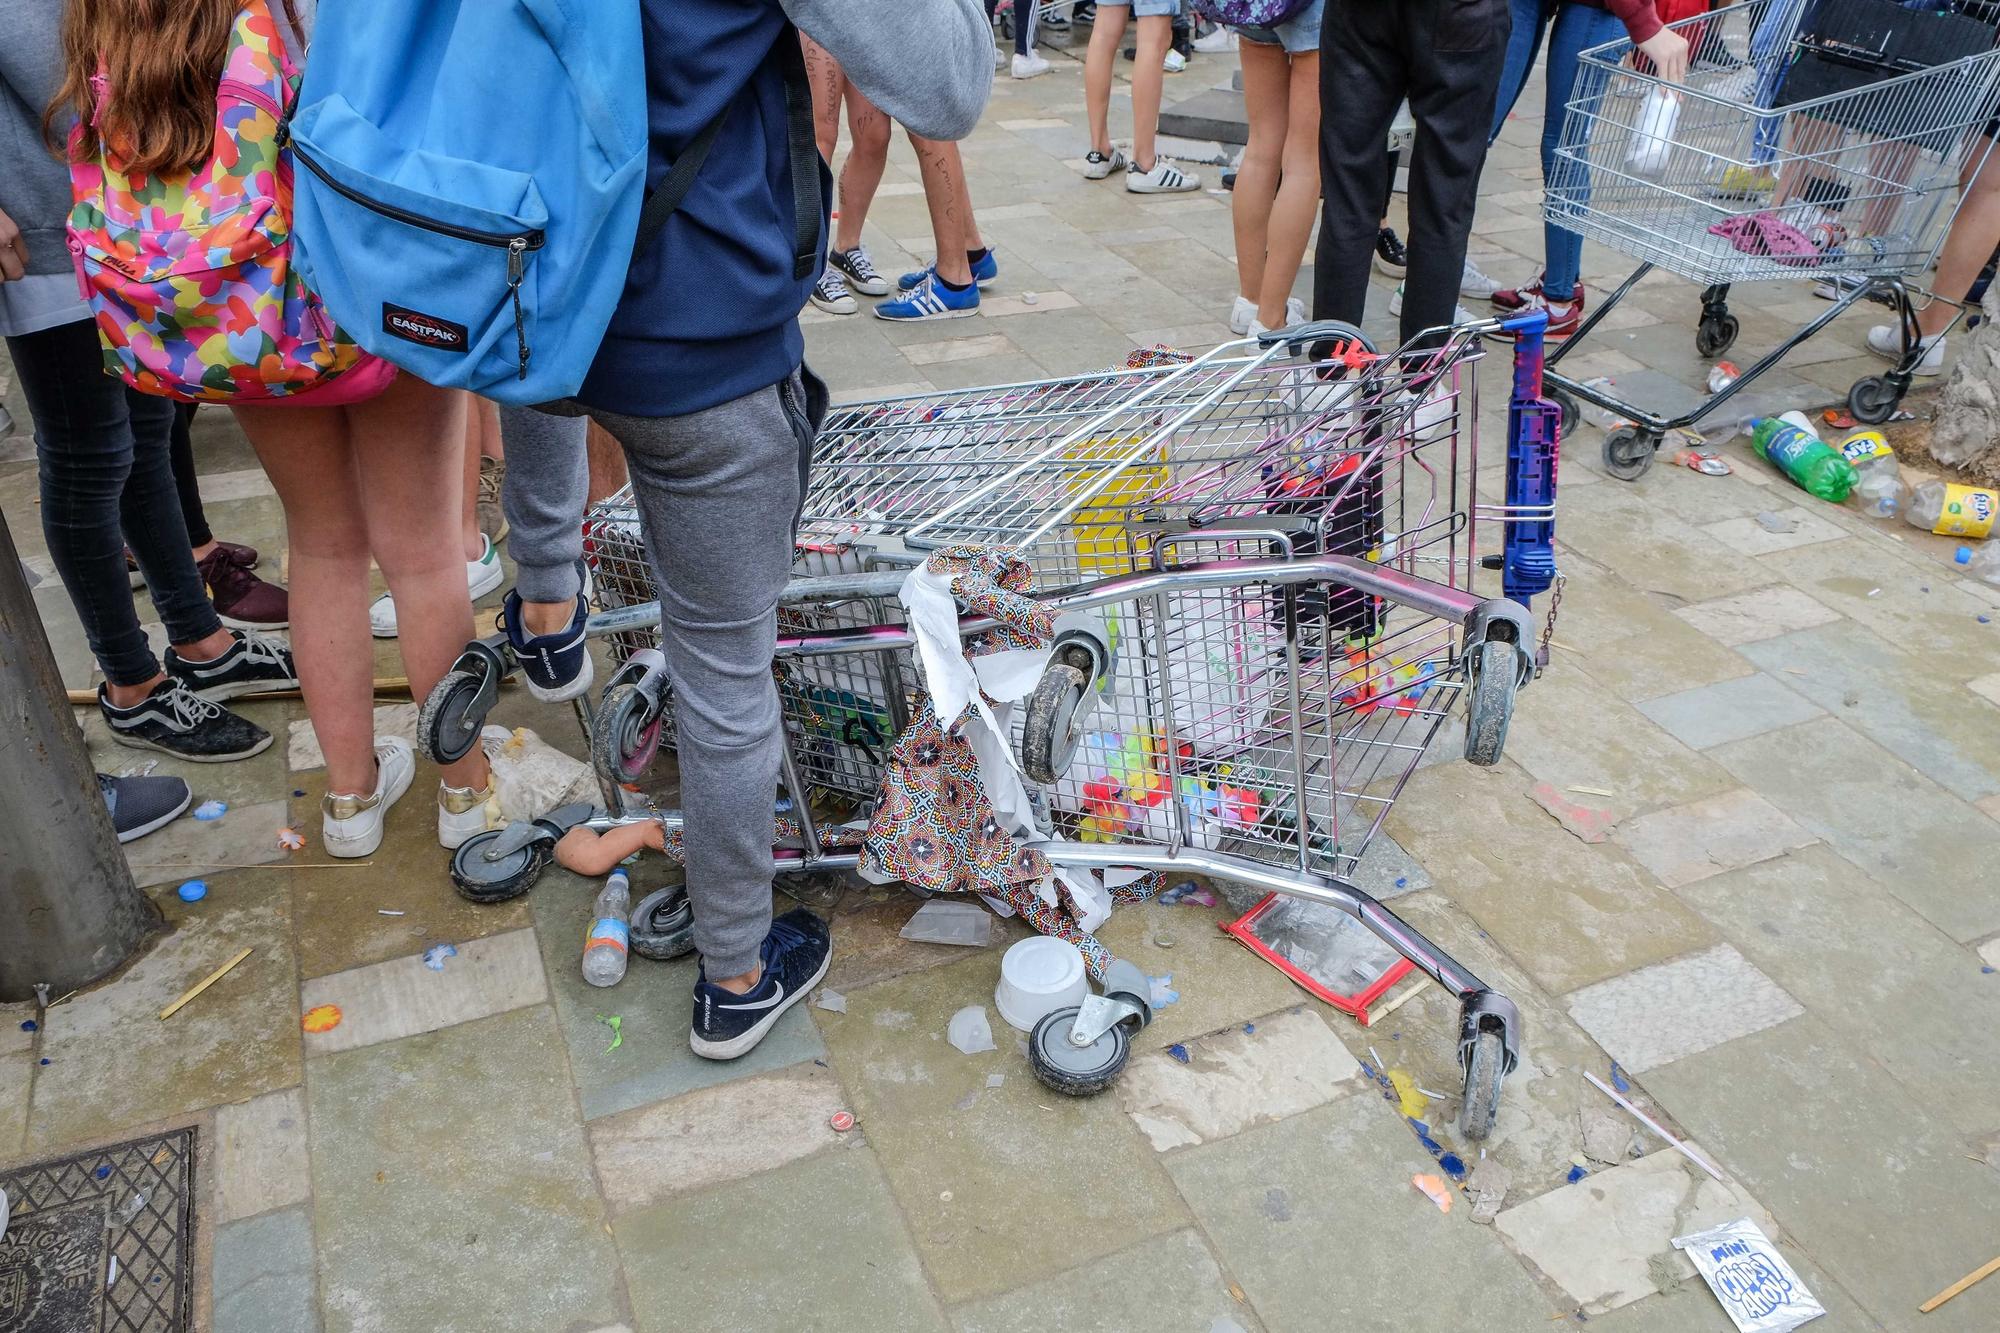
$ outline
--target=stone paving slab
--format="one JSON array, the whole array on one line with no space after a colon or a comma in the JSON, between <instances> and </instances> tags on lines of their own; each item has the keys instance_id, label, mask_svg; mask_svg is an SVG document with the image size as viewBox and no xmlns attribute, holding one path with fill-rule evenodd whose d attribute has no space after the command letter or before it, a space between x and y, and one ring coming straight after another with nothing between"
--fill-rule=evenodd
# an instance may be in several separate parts
<instances>
[{"instance_id":1,"label":"stone paving slab","mask_svg":"<svg viewBox=\"0 0 2000 1333\"><path fill-rule=\"evenodd\" d=\"M529 1333L612 1322L619 1317L619 1270L568 1079L560 1034L548 1006L541 1004L446 1029L315 1058L307 1087L313 1160L314 1215L327 1333L458 1328Z\"/></svg>"},{"instance_id":2,"label":"stone paving slab","mask_svg":"<svg viewBox=\"0 0 2000 1333\"><path fill-rule=\"evenodd\" d=\"M1588 986L1567 999L1571 1016L1630 1073L1640 1074L1802 1015L1804 1008L1733 948L1726 944Z\"/></svg>"},{"instance_id":3,"label":"stone paving slab","mask_svg":"<svg viewBox=\"0 0 2000 1333\"><path fill-rule=\"evenodd\" d=\"M1962 891L1965 884L1980 883L1992 864L1993 822L1832 717L1776 733L1723 746L1711 753L1738 778L1888 887L1890 891L1959 941L1970 941L2000 930L2000 897Z\"/></svg>"},{"instance_id":4,"label":"stone paving slab","mask_svg":"<svg viewBox=\"0 0 2000 1333\"><path fill-rule=\"evenodd\" d=\"M1251 1310L1231 1294L1228 1280L1196 1230L1185 1230L1144 1242L1122 1252L1002 1296L957 1307L951 1311L952 1326L960 1333L1040 1333L1057 1328L1065 1333L1121 1333L1125 1330L1158 1329L1220 1330L1232 1327L1251 1333L1264 1327Z\"/></svg>"},{"instance_id":5,"label":"stone paving slab","mask_svg":"<svg viewBox=\"0 0 2000 1333\"><path fill-rule=\"evenodd\" d=\"M1187 1225L1187 1214L1152 1150L1110 1096L1072 1099L1048 1092L1035 1080L1012 1031L990 1009L1000 956L990 949L957 964L910 974L849 994L846 1014L813 1011L854 1108L907 1219L935 1290L947 1304L990 1296ZM986 1004L998 1051L965 1056L943 1039L949 1015L967 1004ZM997 1073L1005 1080L1000 1088L987 1087L988 1076Z\"/></svg>"},{"instance_id":6,"label":"stone paving slab","mask_svg":"<svg viewBox=\"0 0 2000 1333\"><path fill-rule=\"evenodd\" d=\"M1987 1330L1994 1326L1993 1294L1959 1299L1926 1317L1915 1314L1919 1303L1994 1256L1993 1237L2000 1232L2000 1200L1986 1168L1965 1160L1958 1135L1924 1108L1924 1097L1855 1051L1852 1039L1808 1016L1658 1069L1647 1076L1647 1086L1728 1170L1781 1219L1786 1229L1873 1316L1896 1329Z\"/></svg>"},{"instance_id":7,"label":"stone paving slab","mask_svg":"<svg viewBox=\"0 0 2000 1333\"><path fill-rule=\"evenodd\" d=\"M1759 673L1656 698L1638 704L1639 710L1682 743L1698 750L1768 732L1822 715L1823 710L1770 675Z\"/></svg>"},{"instance_id":8,"label":"stone paving slab","mask_svg":"<svg viewBox=\"0 0 2000 1333\"><path fill-rule=\"evenodd\" d=\"M930 1290L881 1169L866 1146L831 1151L725 1186L682 1196L620 1218L613 1227L626 1264L637 1333L733 1333L747 1329L813 1328L869 1333L873 1330L944 1330L947 1325Z\"/></svg>"},{"instance_id":9,"label":"stone paving slab","mask_svg":"<svg viewBox=\"0 0 2000 1333\"><path fill-rule=\"evenodd\" d=\"M1939 554L1934 564L1896 543L1877 542L1857 537L1758 558L1754 563L1766 574L1788 579L1817 601L1867 626L1887 641L1919 650L1927 672L1967 680L1991 671L1995 653L2000 650L2000 618L1992 618L1987 604L1950 585L1949 552ZM1976 618L1984 613L1994 622L1981 625Z\"/></svg>"},{"instance_id":10,"label":"stone paving slab","mask_svg":"<svg viewBox=\"0 0 2000 1333\"><path fill-rule=\"evenodd\" d=\"M689 1045L697 961L693 954L666 963L631 956L625 978L615 987L599 989L583 981L580 970L582 944L596 890L594 883L551 866L530 898L541 954L584 1118L593 1119L710 1086L822 1057L826 1053L803 1001L786 1013L754 1051L735 1061L719 1062L696 1057ZM664 873L657 859L639 864L632 891L635 901L656 886ZM597 1015L619 1016L621 1043L611 1050L612 1032Z\"/></svg>"},{"instance_id":11,"label":"stone paving slab","mask_svg":"<svg viewBox=\"0 0 2000 1333\"><path fill-rule=\"evenodd\" d=\"M192 812L204 802L198 794L186 815L125 849L135 884L142 888L163 885L177 886L191 878L205 878L222 869L285 861L290 854L278 842L278 830L288 825L290 802L283 798L234 804L219 818L199 821Z\"/></svg>"},{"instance_id":12,"label":"stone paving slab","mask_svg":"<svg viewBox=\"0 0 2000 1333\"><path fill-rule=\"evenodd\" d=\"M1673 613L1717 641L1738 646L1837 621L1841 615L1813 599L1802 590L1787 584L1778 584L1677 608Z\"/></svg>"},{"instance_id":13,"label":"stone paving slab","mask_svg":"<svg viewBox=\"0 0 2000 1333\"><path fill-rule=\"evenodd\" d=\"M227 1223L306 1201L310 1190L308 1163L300 1150L305 1138L305 1116L302 1089L290 1088L217 1110L215 1121L215 1147L211 1161L216 1183L214 1222Z\"/></svg>"},{"instance_id":14,"label":"stone paving slab","mask_svg":"<svg viewBox=\"0 0 2000 1333\"><path fill-rule=\"evenodd\" d=\"M295 1207L222 1224L216 1231L213 1251L212 1292L214 1333L315 1333L319 1331L311 1218L306 1208Z\"/></svg>"},{"instance_id":15,"label":"stone paving slab","mask_svg":"<svg viewBox=\"0 0 2000 1333\"><path fill-rule=\"evenodd\" d=\"M1757 517L1731 519L1708 525L1703 529L1719 543L1740 555L1755 556L1841 539L1843 530L1812 511L1793 505L1759 512Z\"/></svg>"},{"instance_id":16,"label":"stone paving slab","mask_svg":"<svg viewBox=\"0 0 2000 1333\"><path fill-rule=\"evenodd\" d=\"M1251 1020L1295 1004L1303 994L1281 971L1258 958L1219 927L1239 915L1222 902L1212 909L1190 903L1171 905L1152 902L1120 906L1097 936L1118 957L1132 961L1150 976L1170 975L1181 999L1155 1012L1154 1021L1134 1040L1135 1053L1163 1050L1168 1045Z\"/></svg>"},{"instance_id":17,"label":"stone paving slab","mask_svg":"<svg viewBox=\"0 0 2000 1333\"><path fill-rule=\"evenodd\" d=\"M1316 1011L1300 1008L1175 1047L1178 1053L1158 1052L1133 1059L1114 1089L1122 1107L1157 1150L1164 1151L1227 1137L1254 1125L1285 1118L1365 1087L1360 1066Z\"/></svg>"},{"instance_id":18,"label":"stone paving slab","mask_svg":"<svg viewBox=\"0 0 2000 1333\"><path fill-rule=\"evenodd\" d=\"M1701 801L1643 816L1620 830L1618 836L1633 856L1672 889L1723 871L1778 856L1817 839L1750 789L1737 789Z\"/></svg>"},{"instance_id":19,"label":"stone paving slab","mask_svg":"<svg viewBox=\"0 0 2000 1333\"><path fill-rule=\"evenodd\" d=\"M37 1066L35 1057L29 1050L0 1054L0 1160L10 1160L23 1151L30 1108L30 1095Z\"/></svg>"},{"instance_id":20,"label":"stone paving slab","mask_svg":"<svg viewBox=\"0 0 2000 1333\"><path fill-rule=\"evenodd\" d=\"M1859 624L1845 623L1800 631L1743 648L1744 653L1798 695L1837 716L1951 792L1969 801L2000 794L2000 710L1970 706L1957 682L1929 673L1920 657L1887 642ZM1995 642L1996 659L2000 659L2000 639ZM1910 644L1920 655L1923 645Z\"/></svg>"},{"instance_id":21,"label":"stone paving slab","mask_svg":"<svg viewBox=\"0 0 2000 1333\"><path fill-rule=\"evenodd\" d=\"M1861 871L1824 848L1813 848L1686 887L1682 895L1757 965L1825 1022L1849 1036L1909 1088L1920 1089L1927 1109L1971 1136L2000 1129L2000 1026L1964 1020L2000 1004L2000 977L1982 972L1980 958L1928 923Z\"/></svg>"},{"instance_id":22,"label":"stone paving slab","mask_svg":"<svg viewBox=\"0 0 2000 1333\"><path fill-rule=\"evenodd\" d=\"M50 1009L44 1017L40 1053L50 1064L37 1067L29 1139L38 1148L88 1140L298 1084L301 1078L296 965L291 946L291 898L282 879L254 870L214 876L206 899L191 905L172 897L161 905L172 929L114 979ZM251 955L166 1021L159 1012L247 945Z\"/></svg>"},{"instance_id":23,"label":"stone paving slab","mask_svg":"<svg viewBox=\"0 0 2000 1333\"><path fill-rule=\"evenodd\" d=\"M1462 1206L1445 1216L1409 1183L1411 1174L1435 1168L1391 1110L1372 1098L1352 1097L1286 1120L1167 1157L1168 1169L1216 1247L1217 1253L1272 1333L1288 1330L1403 1330L1470 1314L1483 1327L1530 1330L1546 1327L1554 1308L1529 1275L1485 1230L1470 1223ZM1344 1262L1342 1256L1395 1256L1391 1261Z\"/></svg>"},{"instance_id":24,"label":"stone paving slab","mask_svg":"<svg viewBox=\"0 0 2000 1333\"><path fill-rule=\"evenodd\" d=\"M341 1023L325 1032L305 1033L306 1053L317 1056L430 1032L547 1000L548 993L532 931L522 930L463 943L438 971L426 966L421 956L411 956L307 981L301 989L300 1012L331 1003L342 1010Z\"/></svg>"}]
</instances>

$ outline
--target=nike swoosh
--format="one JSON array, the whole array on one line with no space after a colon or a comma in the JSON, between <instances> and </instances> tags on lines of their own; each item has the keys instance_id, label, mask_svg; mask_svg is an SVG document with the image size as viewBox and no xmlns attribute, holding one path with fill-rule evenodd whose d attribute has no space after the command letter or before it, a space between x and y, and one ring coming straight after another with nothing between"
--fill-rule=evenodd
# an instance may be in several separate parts
<instances>
[{"instance_id":1,"label":"nike swoosh","mask_svg":"<svg viewBox=\"0 0 2000 1333\"><path fill-rule=\"evenodd\" d=\"M773 1008L785 999L785 992L780 985L774 995L765 1001L741 1004L723 1004L715 1006L721 1009L751 1011Z\"/></svg>"}]
</instances>

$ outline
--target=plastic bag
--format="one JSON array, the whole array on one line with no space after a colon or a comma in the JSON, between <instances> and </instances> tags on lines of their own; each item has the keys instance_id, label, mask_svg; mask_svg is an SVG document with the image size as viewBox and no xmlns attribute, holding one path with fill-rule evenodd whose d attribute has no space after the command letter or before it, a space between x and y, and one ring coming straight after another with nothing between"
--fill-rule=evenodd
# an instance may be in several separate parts
<instances>
[{"instance_id":1,"label":"plastic bag","mask_svg":"<svg viewBox=\"0 0 2000 1333\"><path fill-rule=\"evenodd\" d=\"M1668 88L1658 87L1648 95L1641 109L1626 157L1626 168L1638 175L1657 176L1667 164L1673 145L1672 137L1677 126L1680 109L1680 98Z\"/></svg>"},{"instance_id":2,"label":"plastic bag","mask_svg":"<svg viewBox=\"0 0 2000 1333\"><path fill-rule=\"evenodd\" d=\"M488 726L481 731L481 744L492 768L492 782L499 823L535 819L569 803L580 802L598 803L602 797L588 765L552 747L531 729ZM496 826L494 812L489 808L488 827Z\"/></svg>"}]
</instances>

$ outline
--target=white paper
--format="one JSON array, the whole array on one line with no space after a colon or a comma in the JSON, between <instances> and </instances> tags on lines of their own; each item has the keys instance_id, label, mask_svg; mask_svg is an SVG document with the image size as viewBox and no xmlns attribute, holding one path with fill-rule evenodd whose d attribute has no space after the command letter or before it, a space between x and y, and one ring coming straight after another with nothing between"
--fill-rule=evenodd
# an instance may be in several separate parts
<instances>
[{"instance_id":1,"label":"white paper","mask_svg":"<svg viewBox=\"0 0 2000 1333\"><path fill-rule=\"evenodd\" d=\"M1752 1219L1745 1218L1672 1240L1672 1246L1685 1252L1741 1333L1787 1333L1826 1313L1773 1244Z\"/></svg>"}]
</instances>

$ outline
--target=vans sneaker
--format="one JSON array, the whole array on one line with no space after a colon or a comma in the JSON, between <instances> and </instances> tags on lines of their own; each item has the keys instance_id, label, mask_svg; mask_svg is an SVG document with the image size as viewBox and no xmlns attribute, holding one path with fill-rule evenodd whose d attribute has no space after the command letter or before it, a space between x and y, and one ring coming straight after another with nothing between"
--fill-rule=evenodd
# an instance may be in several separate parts
<instances>
[{"instance_id":1,"label":"vans sneaker","mask_svg":"<svg viewBox=\"0 0 2000 1333\"><path fill-rule=\"evenodd\" d=\"M954 291L933 275L928 273L917 286L906 291L901 297L878 304L874 312L877 318L900 322L912 322L969 317L977 314L979 309L979 291L976 284Z\"/></svg>"},{"instance_id":2,"label":"vans sneaker","mask_svg":"<svg viewBox=\"0 0 2000 1333\"><path fill-rule=\"evenodd\" d=\"M1086 155L1083 174L1086 179L1093 180L1105 179L1114 172L1128 169L1129 164L1121 149L1113 148L1108 154L1092 148Z\"/></svg>"},{"instance_id":3,"label":"vans sneaker","mask_svg":"<svg viewBox=\"0 0 2000 1333\"><path fill-rule=\"evenodd\" d=\"M1134 165L1126 173L1125 188L1130 193L1154 194L1188 192L1200 189L1202 181L1198 175L1184 173L1164 159L1157 159L1151 171L1141 171Z\"/></svg>"},{"instance_id":4,"label":"vans sneaker","mask_svg":"<svg viewBox=\"0 0 2000 1333\"><path fill-rule=\"evenodd\" d=\"M857 245L853 250L829 250L828 262L839 270L850 289L857 294L880 297L888 293L888 281L876 270L864 245Z\"/></svg>"},{"instance_id":5,"label":"vans sneaker","mask_svg":"<svg viewBox=\"0 0 2000 1333\"><path fill-rule=\"evenodd\" d=\"M557 633L530 636L521 625L522 601L517 592L511 589L506 595L498 622L522 668L531 695L542 702L565 702L587 693L593 681L594 667L588 652L585 628L588 612L587 594L579 592L570 624Z\"/></svg>"},{"instance_id":6,"label":"vans sneaker","mask_svg":"<svg viewBox=\"0 0 2000 1333\"><path fill-rule=\"evenodd\" d=\"M366 794L328 794L323 797L323 842L328 855L341 858L368 857L380 847L384 820L388 809L406 792L415 772L414 756L409 743L395 736L376 740L377 775L373 790Z\"/></svg>"},{"instance_id":7,"label":"vans sneaker","mask_svg":"<svg viewBox=\"0 0 2000 1333\"><path fill-rule=\"evenodd\" d=\"M470 597L475 602L500 586L504 579L504 571L491 539L482 535L482 551L479 557L465 563ZM398 635L396 610L391 594L385 593L369 606L370 633L377 638L394 638Z\"/></svg>"},{"instance_id":8,"label":"vans sneaker","mask_svg":"<svg viewBox=\"0 0 2000 1333\"><path fill-rule=\"evenodd\" d=\"M101 794L107 805L119 844L129 842L165 826L186 810L191 801L191 790L185 781L177 777L158 775L114 777L99 772L96 776Z\"/></svg>"},{"instance_id":9,"label":"vans sneaker","mask_svg":"<svg viewBox=\"0 0 2000 1333\"><path fill-rule=\"evenodd\" d=\"M125 709L110 704L103 685L99 686L98 703L114 741L127 747L157 751L193 762L225 762L254 756L270 746L272 738L267 731L246 719L192 693L182 681L169 674L142 702Z\"/></svg>"},{"instance_id":10,"label":"vans sneaker","mask_svg":"<svg viewBox=\"0 0 2000 1333\"><path fill-rule=\"evenodd\" d=\"M831 955L827 923L801 907L775 919L759 953L764 972L757 985L741 996L709 982L702 971L695 985L690 1046L696 1055L713 1060L736 1059L755 1048L787 1009L805 997L827 972Z\"/></svg>"},{"instance_id":11,"label":"vans sneaker","mask_svg":"<svg viewBox=\"0 0 2000 1333\"><path fill-rule=\"evenodd\" d=\"M277 641L249 631L231 630L232 645L220 655L207 661L188 661L170 646L164 656L164 670L201 698L216 701L298 687L298 677L290 648Z\"/></svg>"}]
</instances>

